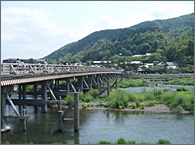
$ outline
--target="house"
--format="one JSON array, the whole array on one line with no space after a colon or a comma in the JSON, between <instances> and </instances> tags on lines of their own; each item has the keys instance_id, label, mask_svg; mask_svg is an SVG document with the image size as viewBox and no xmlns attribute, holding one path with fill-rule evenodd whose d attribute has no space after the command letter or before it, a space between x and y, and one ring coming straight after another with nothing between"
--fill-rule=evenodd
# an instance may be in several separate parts
<instances>
[{"instance_id":1,"label":"house","mask_svg":"<svg viewBox=\"0 0 195 145\"><path fill-rule=\"evenodd\" d=\"M142 57L146 55L144 55L134 55L131 57Z\"/></svg>"},{"instance_id":2,"label":"house","mask_svg":"<svg viewBox=\"0 0 195 145\"><path fill-rule=\"evenodd\" d=\"M92 64L109 64L107 63L111 64L111 61L92 61Z\"/></svg>"},{"instance_id":3,"label":"house","mask_svg":"<svg viewBox=\"0 0 195 145\"><path fill-rule=\"evenodd\" d=\"M155 65L152 63L144 63L144 65L143 66L147 68L150 68Z\"/></svg>"},{"instance_id":4,"label":"house","mask_svg":"<svg viewBox=\"0 0 195 145\"><path fill-rule=\"evenodd\" d=\"M148 56L152 54L153 53L146 53L145 57L146 56Z\"/></svg>"},{"instance_id":5,"label":"house","mask_svg":"<svg viewBox=\"0 0 195 145\"><path fill-rule=\"evenodd\" d=\"M131 61L130 65L131 64L133 64L140 65L144 63L140 61Z\"/></svg>"},{"instance_id":6,"label":"house","mask_svg":"<svg viewBox=\"0 0 195 145\"><path fill-rule=\"evenodd\" d=\"M9 59L5 59L4 58L3 63L15 63L17 59L15 58L10 58Z\"/></svg>"},{"instance_id":7,"label":"house","mask_svg":"<svg viewBox=\"0 0 195 145\"><path fill-rule=\"evenodd\" d=\"M142 63L144 62L138 61L131 61L130 64L135 66L139 67L144 64Z\"/></svg>"},{"instance_id":8,"label":"house","mask_svg":"<svg viewBox=\"0 0 195 145\"><path fill-rule=\"evenodd\" d=\"M131 56L133 57L142 57L151 55L153 53L147 53L144 55L145 54L142 55L140 54L136 55Z\"/></svg>"},{"instance_id":9,"label":"house","mask_svg":"<svg viewBox=\"0 0 195 145\"><path fill-rule=\"evenodd\" d=\"M178 65L178 63L174 62L166 62L168 70L169 69L176 69Z\"/></svg>"}]
</instances>

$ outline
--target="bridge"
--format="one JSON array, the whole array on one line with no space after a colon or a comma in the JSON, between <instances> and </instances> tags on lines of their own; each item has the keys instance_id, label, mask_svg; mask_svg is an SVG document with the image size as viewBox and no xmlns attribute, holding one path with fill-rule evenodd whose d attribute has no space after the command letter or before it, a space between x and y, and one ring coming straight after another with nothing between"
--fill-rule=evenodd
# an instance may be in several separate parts
<instances>
[{"instance_id":1,"label":"bridge","mask_svg":"<svg viewBox=\"0 0 195 145\"><path fill-rule=\"evenodd\" d=\"M28 64L6 63L2 63L1 66L1 132L5 132L10 130L10 126L6 126L6 119L19 119L23 125L23 130L26 130L27 119L30 117L27 113L26 109L26 105L35 106L35 111L37 106L42 106L42 110L44 113L48 113L47 103L57 103L59 109L58 113L59 119L58 131L62 131L62 123L67 122L74 122L74 130L78 132L79 124L79 97L78 92L85 92L93 88L100 90L100 96L103 92L107 91L107 95L109 95L111 87L116 86L117 88L118 79L122 80L122 72L113 68L95 67L86 66L70 65L48 64L49 65L37 64ZM74 100L66 110L67 111L62 111L61 106L62 101L62 97L66 97L70 93L74 93ZM5 114L6 110L6 104L10 104L16 115L11 115ZM69 112L74 106L74 118L72 119L65 118ZM107 84L107 88L101 89L101 84ZM114 84L110 87L110 80L115 80ZM27 95L33 96L33 99L27 97ZM15 105L19 105L19 109L18 111ZM24 109L21 112L21 106Z\"/></svg>"}]
</instances>

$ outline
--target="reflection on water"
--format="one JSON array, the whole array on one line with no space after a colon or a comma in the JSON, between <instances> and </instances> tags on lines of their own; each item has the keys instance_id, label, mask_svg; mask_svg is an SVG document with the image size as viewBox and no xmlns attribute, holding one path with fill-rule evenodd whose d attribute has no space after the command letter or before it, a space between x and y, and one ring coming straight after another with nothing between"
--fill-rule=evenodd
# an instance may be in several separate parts
<instances>
[{"instance_id":1,"label":"reflection on water","mask_svg":"<svg viewBox=\"0 0 195 145\"><path fill-rule=\"evenodd\" d=\"M22 131L22 126L18 120L8 120L7 124L12 127L11 132L1 134L2 141L10 140L10 142L15 144L22 143L28 143L32 140L34 142L32 143L47 144L55 142L66 144L77 144L96 143L101 140L106 140L114 142L119 138L122 137L127 140L135 140L137 143L142 142L147 142L156 143L158 139L165 139L170 141L175 144L194 144L194 115L169 114L161 113L128 112L104 111L84 111L80 110L80 127L79 132L74 132L73 124L63 124L63 132L57 132L58 122L58 118L57 109L51 108L48 109L48 113L42 113L41 107L38 107L37 113L35 113L34 108L28 106L27 109L30 116L27 123L27 131L25 132ZM73 117L73 111L67 116L68 117ZM11 108L7 107L9 110L9 114L13 112Z\"/></svg>"}]
</instances>

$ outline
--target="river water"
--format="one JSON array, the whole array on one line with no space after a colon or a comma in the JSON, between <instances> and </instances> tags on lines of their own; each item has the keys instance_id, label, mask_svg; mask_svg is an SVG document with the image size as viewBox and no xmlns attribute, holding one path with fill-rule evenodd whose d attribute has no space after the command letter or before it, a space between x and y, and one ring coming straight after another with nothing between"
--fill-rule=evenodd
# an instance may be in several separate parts
<instances>
[{"instance_id":1,"label":"river water","mask_svg":"<svg viewBox=\"0 0 195 145\"><path fill-rule=\"evenodd\" d=\"M47 113L42 113L41 107L38 107L37 114L35 111L33 106L27 106L27 110L30 117L27 122L27 128L26 132L22 132L22 126L19 120L8 120L6 124L12 128L10 132L4 133L1 134L1 140L4 141L9 140L10 143L19 144L29 143L31 140L33 143L44 144L50 144L56 142L66 144L79 144L96 143L101 140L105 140L113 142L122 137L126 140L135 140L137 143L144 142L156 143L159 139L165 139L170 141L174 144L194 144L194 115L190 114L173 114L159 113L129 112L107 111L97 110L99 111L85 110L80 110L80 125L79 132L74 133L74 128L73 124L64 124L63 128L63 132L57 132L58 124L58 113L56 108L49 108ZM7 110L10 114L14 114L10 106L7 106ZM70 112L69 117L73 117L73 112Z\"/></svg>"},{"instance_id":2,"label":"river water","mask_svg":"<svg viewBox=\"0 0 195 145\"><path fill-rule=\"evenodd\" d=\"M170 91L176 91L178 87L179 88L182 87L186 87L190 89L190 90L194 90L194 86L189 86L175 85L160 85L158 86L143 87L131 87L125 88L122 90L126 90L133 93L140 93L144 87L146 90L147 91L154 89L158 89L161 90L166 89Z\"/></svg>"}]
</instances>

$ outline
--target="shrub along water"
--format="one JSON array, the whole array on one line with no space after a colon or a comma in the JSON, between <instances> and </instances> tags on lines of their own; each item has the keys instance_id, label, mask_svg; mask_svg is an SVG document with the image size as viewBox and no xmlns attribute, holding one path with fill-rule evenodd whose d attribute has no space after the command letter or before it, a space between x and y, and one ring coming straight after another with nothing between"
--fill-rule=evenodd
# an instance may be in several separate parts
<instances>
[{"instance_id":1,"label":"shrub along water","mask_svg":"<svg viewBox=\"0 0 195 145\"><path fill-rule=\"evenodd\" d=\"M136 141L132 140L134 141L128 141L123 138L119 138L116 142L112 142L104 140L98 142L97 144L151 144L153 143L148 143L144 142L140 143L136 143ZM160 139L155 143L158 144L171 144L171 142L167 140L161 139Z\"/></svg>"},{"instance_id":2,"label":"shrub along water","mask_svg":"<svg viewBox=\"0 0 195 145\"><path fill-rule=\"evenodd\" d=\"M118 109L130 107L134 109L138 108L136 107L141 107L143 110L145 107L142 102L142 106L140 106L140 102L147 101L151 101L147 103L146 106L154 106L156 102L157 103L161 103L166 105L172 109L173 110L180 111L184 110L189 111L194 111L194 91L187 90L183 91L176 91L178 92L163 90L159 90L155 89L145 92L146 91L139 93L131 93L124 90L117 89L116 91L111 93L107 99L108 103L108 106L111 108L118 108ZM131 101L133 105L129 106L129 104Z\"/></svg>"},{"instance_id":3,"label":"shrub along water","mask_svg":"<svg viewBox=\"0 0 195 145\"><path fill-rule=\"evenodd\" d=\"M179 112L184 110L193 112L194 110L194 91L192 91L186 88L181 88L176 91L161 90L155 89L147 91L144 88L141 93L132 93L125 90L117 89L113 92L111 92L109 96L105 98L99 98L99 94L98 90L95 89L88 92L86 94L79 92L79 98L80 102L84 103L86 102L101 101L107 101L107 103L106 107L120 109L128 108L132 108L134 109L139 108L144 109L146 105L147 106L154 106L154 105L159 103L167 105L171 109ZM73 94L69 94L65 99L66 105L69 105L73 100L74 102L74 98ZM100 105L104 107L104 104Z\"/></svg>"}]
</instances>

